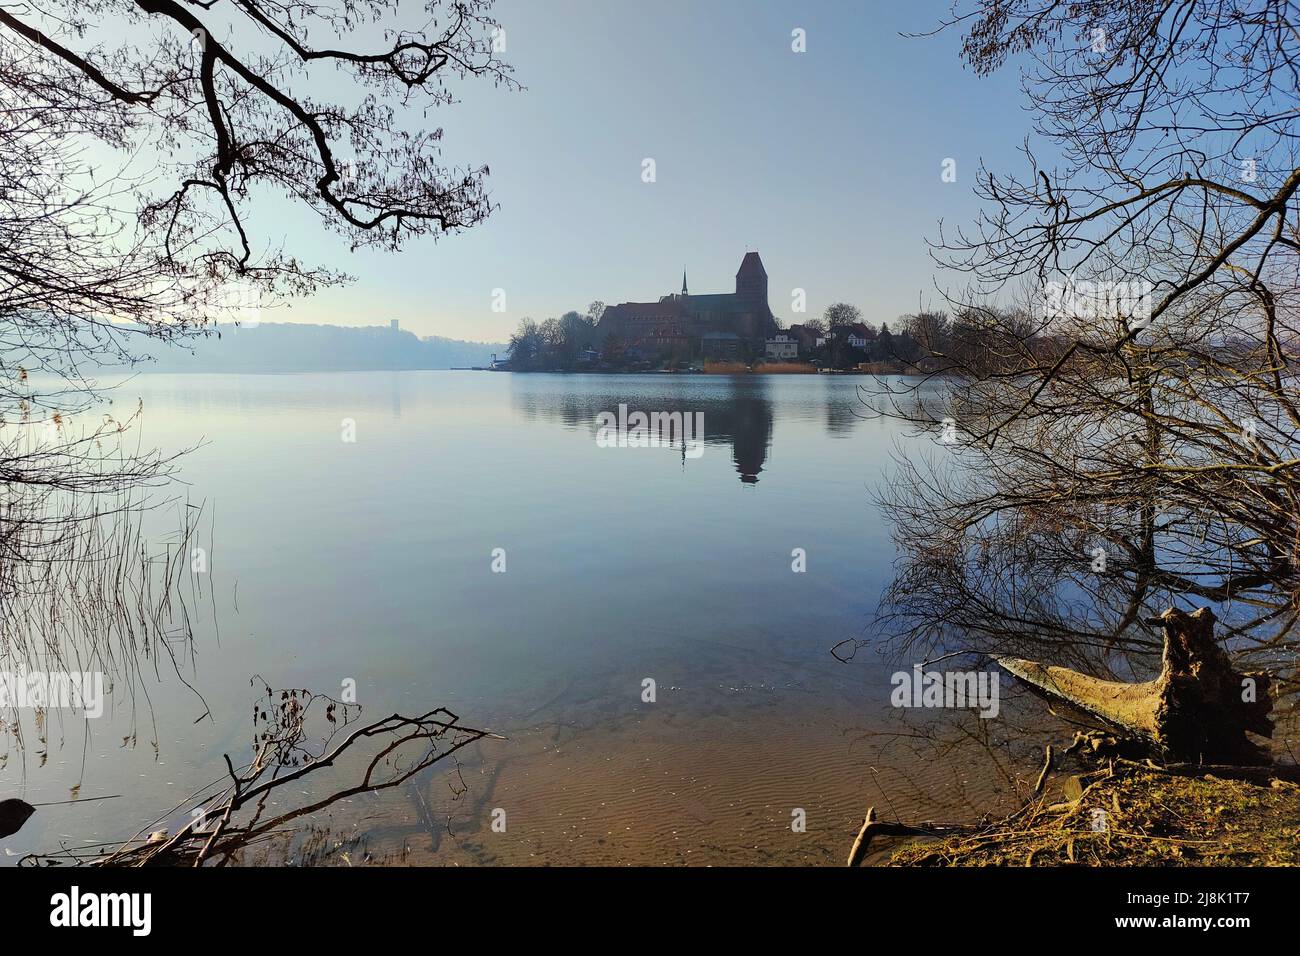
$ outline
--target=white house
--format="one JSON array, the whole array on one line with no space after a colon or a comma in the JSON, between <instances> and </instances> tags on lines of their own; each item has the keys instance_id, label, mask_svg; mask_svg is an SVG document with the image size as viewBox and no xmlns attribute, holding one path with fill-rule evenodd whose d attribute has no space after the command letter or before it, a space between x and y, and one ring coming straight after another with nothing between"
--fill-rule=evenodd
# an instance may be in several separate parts
<instances>
[{"instance_id":1,"label":"white house","mask_svg":"<svg viewBox=\"0 0 1300 956\"><path fill-rule=\"evenodd\" d=\"M866 350L876 337L876 333L863 323L853 323L855 324L834 326L829 330L828 337L840 341L846 342L850 347L861 350Z\"/></svg>"},{"instance_id":2,"label":"white house","mask_svg":"<svg viewBox=\"0 0 1300 956\"><path fill-rule=\"evenodd\" d=\"M786 334L779 334L765 340L765 353L768 358L781 359L795 359L798 355L798 343L796 339Z\"/></svg>"}]
</instances>

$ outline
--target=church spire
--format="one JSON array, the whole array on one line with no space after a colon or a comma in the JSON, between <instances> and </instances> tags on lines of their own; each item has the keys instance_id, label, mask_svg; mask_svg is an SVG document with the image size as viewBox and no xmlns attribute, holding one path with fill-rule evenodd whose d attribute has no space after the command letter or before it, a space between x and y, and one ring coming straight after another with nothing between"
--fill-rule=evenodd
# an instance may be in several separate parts
<instances>
[{"instance_id":1,"label":"church spire","mask_svg":"<svg viewBox=\"0 0 1300 956\"><path fill-rule=\"evenodd\" d=\"M682 288L681 292L683 296L688 295L687 282L687 277L686 270L684 267L683 273L683 277Z\"/></svg>"}]
</instances>

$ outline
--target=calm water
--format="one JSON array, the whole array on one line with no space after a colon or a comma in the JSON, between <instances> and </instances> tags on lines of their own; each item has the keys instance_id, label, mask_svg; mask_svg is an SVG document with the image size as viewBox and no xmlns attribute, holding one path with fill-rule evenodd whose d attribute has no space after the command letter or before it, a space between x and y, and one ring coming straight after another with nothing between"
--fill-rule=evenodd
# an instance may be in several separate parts
<instances>
[{"instance_id":1,"label":"calm water","mask_svg":"<svg viewBox=\"0 0 1300 956\"><path fill-rule=\"evenodd\" d=\"M322 821L334 833L367 835L373 851L423 863L840 862L866 805L886 793L900 811L924 809L931 768L889 763L870 735L888 719L888 670L869 653L843 665L828 652L834 643L862 634L889 574L894 551L869 493L888 476L894 446L918 440L865 413L856 378L821 376L520 376L462 371L262 376L144 375L123 386L116 403L144 402L143 441L169 450L194 445L181 470L212 528L210 581L217 625L204 614L185 673L204 702L164 668L132 698L118 689L111 713L83 728L67 721L52 730L44 762L30 745L0 768L0 791L33 801L121 792L127 799L43 810L3 846L7 856L126 837L222 772L221 754L247 755L254 673L272 684L338 693L344 679L355 679L366 718L450 705L466 722L507 736L468 751L457 781L442 764L402 792L358 799ZM595 417L620 405L704 413L704 454L685 458L678 449L598 448ZM489 816L498 807L507 813L506 833L491 832ZM791 572L795 548L806 551L807 573ZM807 814L807 833L790 829L796 807ZM641 701L646 678L656 681L657 702ZM493 549L504 549L506 573L493 573Z\"/></svg>"}]
</instances>

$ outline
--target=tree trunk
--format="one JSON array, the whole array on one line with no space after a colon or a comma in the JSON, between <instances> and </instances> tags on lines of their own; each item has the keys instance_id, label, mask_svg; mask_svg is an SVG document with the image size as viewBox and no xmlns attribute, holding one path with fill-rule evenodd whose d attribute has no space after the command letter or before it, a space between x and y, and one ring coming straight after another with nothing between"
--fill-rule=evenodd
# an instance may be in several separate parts
<instances>
[{"instance_id":1,"label":"tree trunk","mask_svg":"<svg viewBox=\"0 0 1300 956\"><path fill-rule=\"evenodd\" d=\"M1060 667L1009 657L996 659L1003 668L1050 698L1067 703L1148 744L1155 753L1169 760L1234 764L1270 762L1266 751L1247 738L1246 731L1270 738L1272 733L1270 681L1266 673L1244 674L1234 671L1225 652L1216 644L1213 629L1215 619L1211 609L1202 608L1189 615L1172 608L1162 615L1165 639L1161 674L1154 680L1138 684L1101 680Z\"/></svg>"}]
</instances>

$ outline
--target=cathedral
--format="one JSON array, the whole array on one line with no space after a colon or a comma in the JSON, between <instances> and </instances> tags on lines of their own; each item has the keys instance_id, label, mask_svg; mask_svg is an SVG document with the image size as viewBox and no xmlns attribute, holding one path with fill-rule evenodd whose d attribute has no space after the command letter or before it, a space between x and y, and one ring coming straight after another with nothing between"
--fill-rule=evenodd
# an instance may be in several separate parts
<instances>
[{"instance_id":1,"label":"cathedral","mask_svg":"<svg viewBox=\"0 0 1300 956\"><path fill-rule=\"evenodd\" d=\"M605 308L597 327L602 342L616 335L629 351L647 358L689 358L693 357L745 359L762 353L764 340L777 332L777 324L768 304L768 278L758 252L746 252L736 275L734 292L697 295L689 294L684 272L681 293L665 295L655 302L626 302Z\"/></svg>"}]
</instances>

